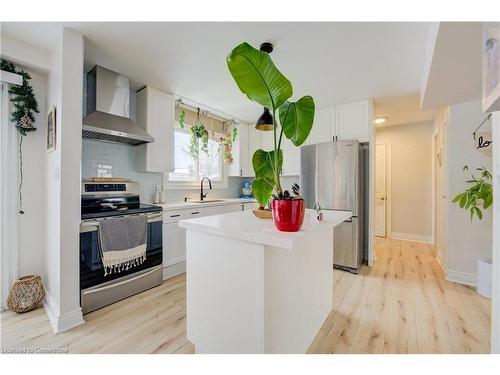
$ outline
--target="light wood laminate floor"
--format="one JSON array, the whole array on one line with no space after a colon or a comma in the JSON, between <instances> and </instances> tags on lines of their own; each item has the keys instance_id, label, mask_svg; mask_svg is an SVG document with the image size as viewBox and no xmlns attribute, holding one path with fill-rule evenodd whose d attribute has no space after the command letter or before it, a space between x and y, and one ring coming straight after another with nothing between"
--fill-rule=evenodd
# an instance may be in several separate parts
<instances>
[{"instance_id":1,"label":"light wood laminate floor","mask_svg":"<svg viewBox=\"0 0 500 375\"><path fill-rule=\"evenodd\" d=\"M434 257L432 246L416 242L376 239L377 260L373 268L363 267L359 275L334 270L334 282L333 309L308 350L312 353L489 353L490 301L480 296L470 288L446 281L440 266ZM185 275L179 275L150 290L86 315L86 324L55 336L43 308L21 315L4 311L1 315L1 343L4 353L11 349L55 349L63 352L78 353L194 353L194 348L186 337Z\"/></svg>"}]
</instances>

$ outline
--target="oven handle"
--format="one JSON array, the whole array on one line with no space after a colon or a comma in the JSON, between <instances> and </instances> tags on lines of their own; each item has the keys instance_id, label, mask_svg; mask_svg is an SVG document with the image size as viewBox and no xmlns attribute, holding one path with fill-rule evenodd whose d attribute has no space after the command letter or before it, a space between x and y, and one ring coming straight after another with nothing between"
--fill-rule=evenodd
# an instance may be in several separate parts
<instances>
[{"instance_id":1,"label":"oven handle","mask_svg":"<svg viewBox=\"0 0 500 375\"><path fill-rule=\"evenodd\" d=\"M120 286L134 281L140 279L157 271L159 271L157 270L163 266L160 266L162 265L151 268L152 269L147 272L143 273L139 275L129 279L123 280L119 282L108 285L98 288L82 291L83 296L84 295L88 295L100 292Z\"/></svg>"},{"instance_id":2,"label":"oven handle","mask_svg":"<svg viewBox=\"0 0 500 375\"><path fill-rule=\"evenodd\" d=\"M91 228L96 230L99 225L99 221L104 219L99 219L101 220L83 221L80 224L80 232L86 232L91 231ZM157 219L162 219L162 212L158 213L152 214L151 215L147 214L138 214L141 215L147 215L148 217L148 223L159 221L163 221L161 220L154 220ZM121 215L118 217L127 217L132 215Z\"/></svg>"}]
</instances>

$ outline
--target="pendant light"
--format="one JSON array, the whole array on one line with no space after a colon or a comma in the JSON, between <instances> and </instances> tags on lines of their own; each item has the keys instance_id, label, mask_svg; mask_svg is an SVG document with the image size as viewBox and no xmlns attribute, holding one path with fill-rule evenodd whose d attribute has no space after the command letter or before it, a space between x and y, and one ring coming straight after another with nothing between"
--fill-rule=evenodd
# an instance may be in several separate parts
<instances>
[{"instance_id":1,"label":"pendant light","mask_svg":"<svg viewBox=\"0 0 500 375\"><path fill-rule=\"evenodd\" d=\"M255 129L261 131L272 131L274 127L274 123L272 114L270 113L269 109L264 107L264 110L262 114L258 119L255 126ZM265 42L260 45L260 51L270 53L273 51L273 47L272 43Z\"/></svg>"}]
</instances>

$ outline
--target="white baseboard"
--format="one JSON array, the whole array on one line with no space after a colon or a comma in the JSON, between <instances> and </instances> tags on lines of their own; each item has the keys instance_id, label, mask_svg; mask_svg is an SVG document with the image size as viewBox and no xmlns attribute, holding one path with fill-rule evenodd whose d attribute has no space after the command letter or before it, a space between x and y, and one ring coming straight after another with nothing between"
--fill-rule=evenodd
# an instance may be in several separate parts
<instances>
[{"instance_id":1,"label":"white baseboard","mask_svg":"<svg viewBox=\"0 0 500 375\"><path fill-rule=\"evenodd\" d=\"M441 250L437 250L436 255L436 259L439 265L443 271L444 275L447 275L447 270L443 264L442 261L442 255L440 251Z\"/></svg>"},{"instance_id":2,"label":"white baseboard","mask_svg":"<svg viewBox=\"0 0 500 375\"><path fill-rule=\"evenodd\" d=\"M448 268L446 279L449 281L474 287L476 286L476 275L474 274L466 273L449 269Z\"/></svg>"},{"instance_id":3,"label":"white baseboard","mask_svg":"<svg viewBox=\"0 0 500 375\"><path fill-rule=\"evenodd\" d=\"M46 293L43 305L50 322L53 329L54 333L60 333L68 330L84 323L82 311L80 307L72 311L59 315L57 312L57 307L54 301L50 295Z\"/></svg>"},{"instance_id":4,"label":"white baseboard","mask_svg":"<svg viewBox=\"0 0 500 375\"><path fill-rule=\"evenodd\" d=\"M164 268L163 269L163 280L165 280L171 278L180 274L186 272L186 262L184 261L179 263L168 266Z\"/></svg>"},{"instance_id":5,"label":"white baseboard","mask_svg":"<svg viewBox=\"0 0 500 375\"><path fill-rule=\"evenodd\" d=\"M391 239L412 241L433 244L433 242L432 235L423 235L406 233L392 232L391 233Z\"/></svg>"}]
</instances>

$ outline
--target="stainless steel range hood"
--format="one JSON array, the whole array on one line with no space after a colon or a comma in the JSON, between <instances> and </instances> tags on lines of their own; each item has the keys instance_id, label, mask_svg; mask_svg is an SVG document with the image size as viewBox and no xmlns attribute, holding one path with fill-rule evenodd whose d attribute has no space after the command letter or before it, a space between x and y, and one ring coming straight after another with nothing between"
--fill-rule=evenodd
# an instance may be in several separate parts
<instances>
[{"instance_id":1,"label":"stainless steel range hood","mask_svg":"<svg viewBox=\"0 0 500 375\"><path fill-rule=\"evenodd\" d=\"M154 142L154 138L149 135L141 126L130 120L129 109L129 81L127 77L114 72L100 66L96 66L88 73L87 80L87 116L83 118L82 135L86 138L116 143L125 143L133 145L137 145L150 142Z\"/></svg>"}]
</instances>

